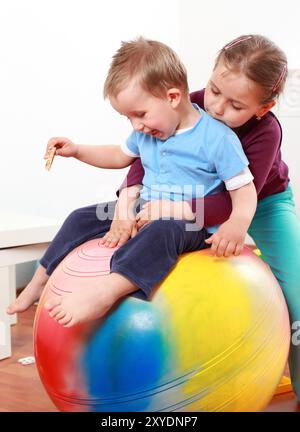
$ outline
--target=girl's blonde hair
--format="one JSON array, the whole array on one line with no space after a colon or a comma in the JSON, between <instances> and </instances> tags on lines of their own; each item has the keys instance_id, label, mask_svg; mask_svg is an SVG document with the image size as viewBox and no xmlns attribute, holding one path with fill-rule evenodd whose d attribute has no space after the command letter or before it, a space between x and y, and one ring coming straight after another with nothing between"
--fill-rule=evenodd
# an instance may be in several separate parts
<instances>
[{"instance_id":1,"label":"girl's blonde hair","mask_svg":"<svg viewBox=\"0 0 300 432\"><path fill-rule=\"evenodd\" d=\"M216 58L215 69L221 60L229 70L243 73L248 78L259 85L262 91L261 104L265 104L270 102L277 98L284 88L287 76L287 59L285 54L277 45L267 38L261 35L243 35L233 40L223 47Z\"/></svg>"},{"instance_id":2,"label":"girl's blonde hair","mask_svg":"<svg viewBox=\"0 0 300 432\"><path fill-rule=\"evenodd\" d=\"M128 42L122 42L121 46L113 57L104 86L104 99L111 96L116 97L134 77L142 88L157 97L163 97L168 89L175 87L181 89L184 93L188 94L188 86L186 69L175 52L168 46L160 42L146 39L142 37Z\"/></svg>"}]
</instances>

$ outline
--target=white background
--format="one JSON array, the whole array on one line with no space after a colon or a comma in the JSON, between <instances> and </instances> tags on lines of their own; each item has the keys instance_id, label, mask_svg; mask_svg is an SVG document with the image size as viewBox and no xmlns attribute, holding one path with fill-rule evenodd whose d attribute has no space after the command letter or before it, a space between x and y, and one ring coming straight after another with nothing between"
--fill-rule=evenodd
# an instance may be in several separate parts
<instances>
[{"instance_id":1,"label":"white background","mask_svg":"<svg viewBox=\"0 0 300 432\"><path fill-rule=\"evenodd\" d=\"M130 125L115 113L102 96L102 88L112 55L120 45L120 41L130 39L139 35L163 41L177 50L188 69L191 92L204 87L209 76L217 51L227 42L238 35L246 33L261 33L273 39L286 51L291 69L300 69L300 33L298 29L298 19L300 15L300 3L290 0L281 3L279 8L273 1L252 0L248 3L235 0L204 2L197 0L135 0L103 2L99 0L12 0L0 3L0 125L1 154L0 161L0 184L1 190L0 211L17 211L48 216L62 221L72 209L102 201L114 199L115 191L128 170L103 170L94 168L74 160L56 158L50 172L45 172L43 156L47 140L52 136L66 136L79 143L100 144L120 144L130 132ZM284 128L283 154L291 169L291 177L299 210L300 194L300 116L299 81L293 84L292 102L282 101L278 113Z\"/></svg>"}]
</instances>

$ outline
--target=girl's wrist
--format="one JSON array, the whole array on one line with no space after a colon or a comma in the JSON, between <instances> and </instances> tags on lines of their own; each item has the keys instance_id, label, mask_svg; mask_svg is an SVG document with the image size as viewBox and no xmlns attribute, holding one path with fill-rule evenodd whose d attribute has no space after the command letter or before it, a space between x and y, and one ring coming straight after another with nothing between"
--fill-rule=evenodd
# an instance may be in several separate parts
<instances>
[{"instance_id":1,"label":"girl's wrist","mask_svg":"<svg viewBox=\"0 0 300 432\"><path fill-rule=\"evenodd\" d=\"M243 215L231 214L229 218L229 221L235 224L240 227L244 228L247 231L251 223L251 219L252 220L248 215Z\"/></svg>"}]
</instances>

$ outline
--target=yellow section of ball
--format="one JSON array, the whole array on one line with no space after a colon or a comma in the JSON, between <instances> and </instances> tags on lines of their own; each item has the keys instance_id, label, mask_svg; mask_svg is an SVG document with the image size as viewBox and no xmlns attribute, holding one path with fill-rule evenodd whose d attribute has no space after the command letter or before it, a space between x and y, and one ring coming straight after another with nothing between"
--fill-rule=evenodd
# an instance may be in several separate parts
<instances>
[{"instance_id":1,"label":"yellow section of ball","mask_svg":"<svg viewBox=\"0 0 300 432\"><path fill-rule=\"evenodd\" d=\"M164 305L174 328L174 335L176 339L178 368L186 379L184 389L186 401L192 411L257 411L262 409L269 401L274 393L283 372L289 349L289 324L287 310L280 288L268 267L254 254L250 251L242 256L230 258L218 258L209 256L208 250L183 255L173 270L165 279L156 294L155 301Z\"/></svg>"}]
</instances>

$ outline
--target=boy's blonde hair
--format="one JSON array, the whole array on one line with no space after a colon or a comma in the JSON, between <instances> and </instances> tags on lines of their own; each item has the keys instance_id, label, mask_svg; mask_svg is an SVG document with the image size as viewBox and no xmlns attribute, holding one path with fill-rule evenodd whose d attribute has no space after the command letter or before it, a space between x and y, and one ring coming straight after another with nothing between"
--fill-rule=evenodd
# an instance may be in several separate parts
<instances>
[{"instance_id":1,"label":"boy's blonde hair","mask_svg":"<svg viewBox=\"0 0 300 432\"><path fill-rule=\"evenodd\" d=\"M163 98L168 90L175 87L180 89L186 94L188 94L188 86L186 69L175 52L168 46L160 42L140 37L136 39L128 42L122 42L121 46L113 57L104 86L104 98L111 97L116 97L122 89L123 90L130 81L135 77L142 88L156 97Z\"/></svg>"}]
</instances>

